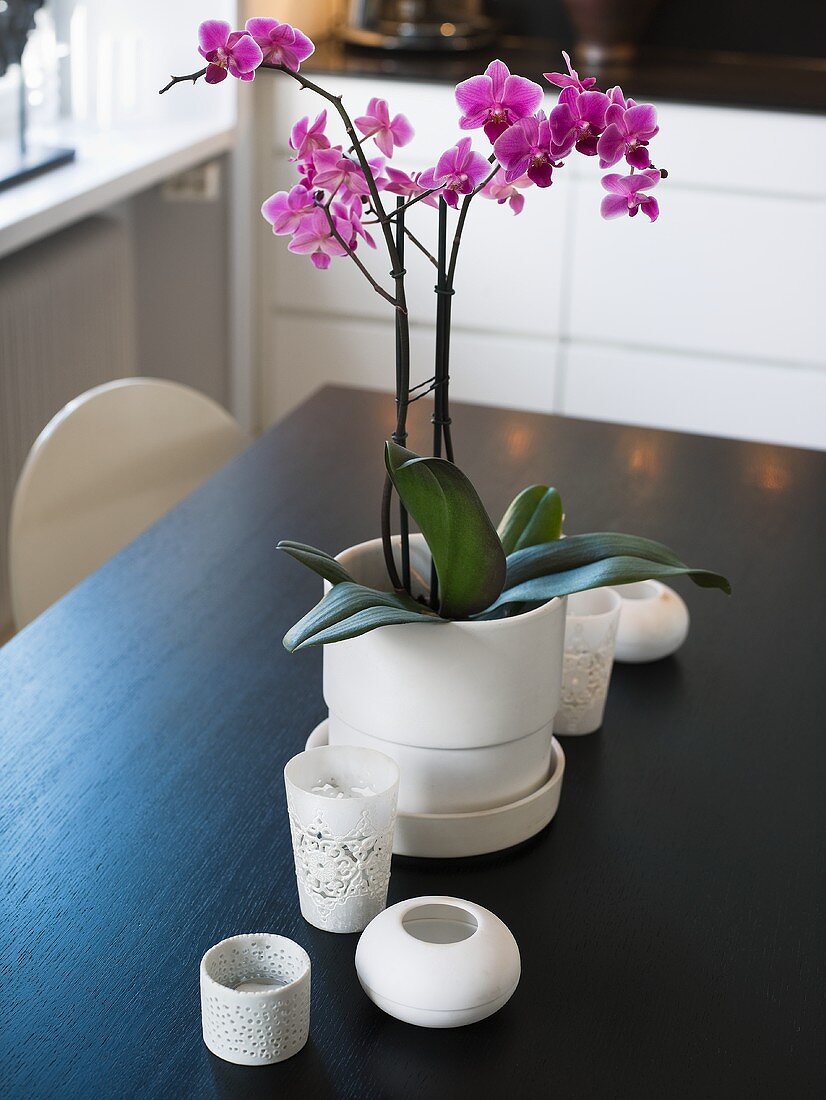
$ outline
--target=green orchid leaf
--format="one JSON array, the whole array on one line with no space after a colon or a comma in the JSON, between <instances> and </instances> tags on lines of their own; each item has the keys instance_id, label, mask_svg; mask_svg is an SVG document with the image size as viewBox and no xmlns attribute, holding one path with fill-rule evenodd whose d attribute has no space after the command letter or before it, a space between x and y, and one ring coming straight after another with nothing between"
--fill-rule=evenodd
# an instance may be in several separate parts
<instances>
[{"instance_id":1,"label":"green orchid leaf","mask_svg":"<svg viewBox=\"0 0 826 1100\"><path fill-rule=\"evenodd\" d=\"M346 582L355 583L352 577L343 566L332 557L324 552L313 547L300 543L283 540L278 543L276 548L286 553L309 568L324 579L335 585Z\"/></svg>"},{"instance_id":2,"label":"green orchid leaf","mask_svg":"<svg viewBox=\"0 0 826 1100\"><path fill-rule=\"evenodd\" d=\"M502 591L506 569L505 555L498 536L473 485L457 466L443 458L423 458L389 441L385 454L386 467L400 498L423 534L433 557L438 580L441 617L448 619L463 619L474 615L490 605Z\"/></svg>"},{"instance_id":3,"label":"green orchid leaf","mask_svg":"<svg viewBox=\"0 0 826 1100\"><path fill-rule=\"evenodd\" d=\"M557 490L543 485L532 485L520 492L508 508L497 529L505 554L508 555L518 550L559 539L562 531L563 510L561 496Z\"/></svg>"},{"instance_id":4,"label":"green orchid leaf","mask_svg":"<svg viewBox=\"0 0 826 1100\"><path fill-rule=\"evenodd\" d=\"M614 556L523 581L515 586L507 588L482 616L496 618L499 609L509 604L526 602L543 603L555 597L605 586L617 585L651 579L687 575L701 587L718 588L730 595L730 583L721 575L683 565L675 565L632 556Z\"/></svg>"},{"instance_id":5,"label":"green orchid leaf","mask_svg":"<svg viewBox=\"0 0 826 1100\"><path fill-rule=\"evenodd\" d=\"M322 600L288 631L283 640L284 646L289 652L355 637L382 626L416 622L440 623L445 621L406 595L384 592L348 581L340 581L326 593Z\"/></svg>"},{"instance_id":6,"label":"green orchid leaf","mask_svg":"<svg viewBox=\"0 0 826 1100\"><path fill-rule=\"evenodd\" d=\"M656 541L636 536L619 533L590 533L570 536L566 538L519 550L508 556L505 588L510 589L524 581L593 563L616 556L634 557L677 567L685 565L670 548Z\"/></svg>"}]
</instances>

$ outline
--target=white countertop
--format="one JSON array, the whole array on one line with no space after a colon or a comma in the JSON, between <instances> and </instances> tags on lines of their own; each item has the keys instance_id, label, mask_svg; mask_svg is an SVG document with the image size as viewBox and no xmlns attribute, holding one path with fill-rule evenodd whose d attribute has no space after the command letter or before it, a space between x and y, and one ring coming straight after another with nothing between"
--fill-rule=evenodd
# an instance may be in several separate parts
<instances>
[{"instance_id":1,"label":"white countertop","mask_svg":"<svg viewBox=\"0 0 826 1100\"><path fill-rule=\"evenodd\" d=\"M150 187L167 178L232 149L235 138L234 127L220 128L214 123L194 123L191 119L108 133L92 133L79 129L61 128L50 133L31 134L32 142L75 147L76 161L0 193L0 258L68 225Z\"/></svg>"}]
</instances>

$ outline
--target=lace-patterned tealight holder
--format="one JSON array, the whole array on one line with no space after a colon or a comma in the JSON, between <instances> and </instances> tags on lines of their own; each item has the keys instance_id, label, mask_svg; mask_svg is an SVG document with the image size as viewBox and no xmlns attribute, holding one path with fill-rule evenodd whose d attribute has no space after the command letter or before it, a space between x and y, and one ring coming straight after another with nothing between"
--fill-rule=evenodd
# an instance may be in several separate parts
<instances>
[{"instance_id":1,"label":"lace-patterned tealight holder","mask_svg":"<svg viewBox=\"0 0 826 1100\"><path fill-rule=\"evenodd\" d=\"M602 588L569 595L567 604L561 701L554 723L554 733L560 735L578 735L592 733L601 728L613 664L616 637L622 600L614 590Z\"/></svg>"},{"instance_id":2,"label":"lace-patterned tealight holder","mask_svg":"<svg viewBox=\"0 0 826 1100\"><path fill-rule=\"evenodd\" d=\"M400 772L394 760L375 750L351 746L325 746L304 751L288 761L284 773L301 913L311 925L330 932L348 933L360 931L385 907L389 882Z\"/></svg>"},{"instance_id":3,"label":"lace-patterned tealight holder","mask_svg":"<svg viewBox=\"0 0 826 1100\"><path fill-rule=\"evenodd\" d=\"M283 1061L302 1050L308 1038L310 1011L310 960L305 950L285 937L264 933L235 936L224 940L209 949L201 960L200 977L203 1036L209 1050L222 1059L239 1065L264 1065Z\"/></svg>"}]
</instances>

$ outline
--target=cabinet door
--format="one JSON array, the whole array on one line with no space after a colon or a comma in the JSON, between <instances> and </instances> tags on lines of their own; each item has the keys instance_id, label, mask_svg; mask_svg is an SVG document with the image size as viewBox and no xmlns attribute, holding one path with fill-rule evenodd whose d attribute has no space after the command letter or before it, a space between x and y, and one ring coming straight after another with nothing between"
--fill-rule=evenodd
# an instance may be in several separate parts
<instances>
[{"instance_id":1,"label":"cabinet door","mask_svg":"<svg viewBox=\"0 0 826 1100\"><path fill-rule=\"evenodd\" d=\"M582 344L567 347L562 356L564 372L559 409L567 415L755 440L826 449L826 373L808 368L776 364L752 364L713 358Z\"/></svg>"},{"instance_id":2,"label":"cabinet door","mask_svg":"<svg viewBox=\"0 0 826 1100\"><path fill-rule=\"evenodd\" d=\"M274 422L323 385L333 383L392 391L394 376L394 334L392 324L327 317L311 319L277 311L270 318L269 351L264 364L262 384L262 415L265 426ZM556 380L556 345L550 342L510 335L475 335L455 332L451 344L451 394L455 399L514 408L553 411ZM420 327L411 333L411 372L413 385L433 374L433 333ZM418 405L425 408L427 398Z\"/></svg>"}]
</instances>

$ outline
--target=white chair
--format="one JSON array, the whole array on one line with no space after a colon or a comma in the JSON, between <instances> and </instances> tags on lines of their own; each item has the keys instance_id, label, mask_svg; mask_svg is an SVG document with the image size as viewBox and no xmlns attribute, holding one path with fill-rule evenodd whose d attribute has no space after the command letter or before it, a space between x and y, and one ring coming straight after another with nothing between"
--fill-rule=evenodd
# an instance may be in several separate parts
<instances>
[{"instance_id":1,"label":"white chair","mask_svg":"<svg viewBox=\"0 0 826 1100\"><path fill-rule=\"evenodd\" d=\"M16 486L11 515L9 553L12 611L19 630L158 519L242 449L249 439L235 419L214 401L182 384L147 378L127 378L93 388L65 406L43 430L31 449Z\"/></svg>"}]
</instances>

